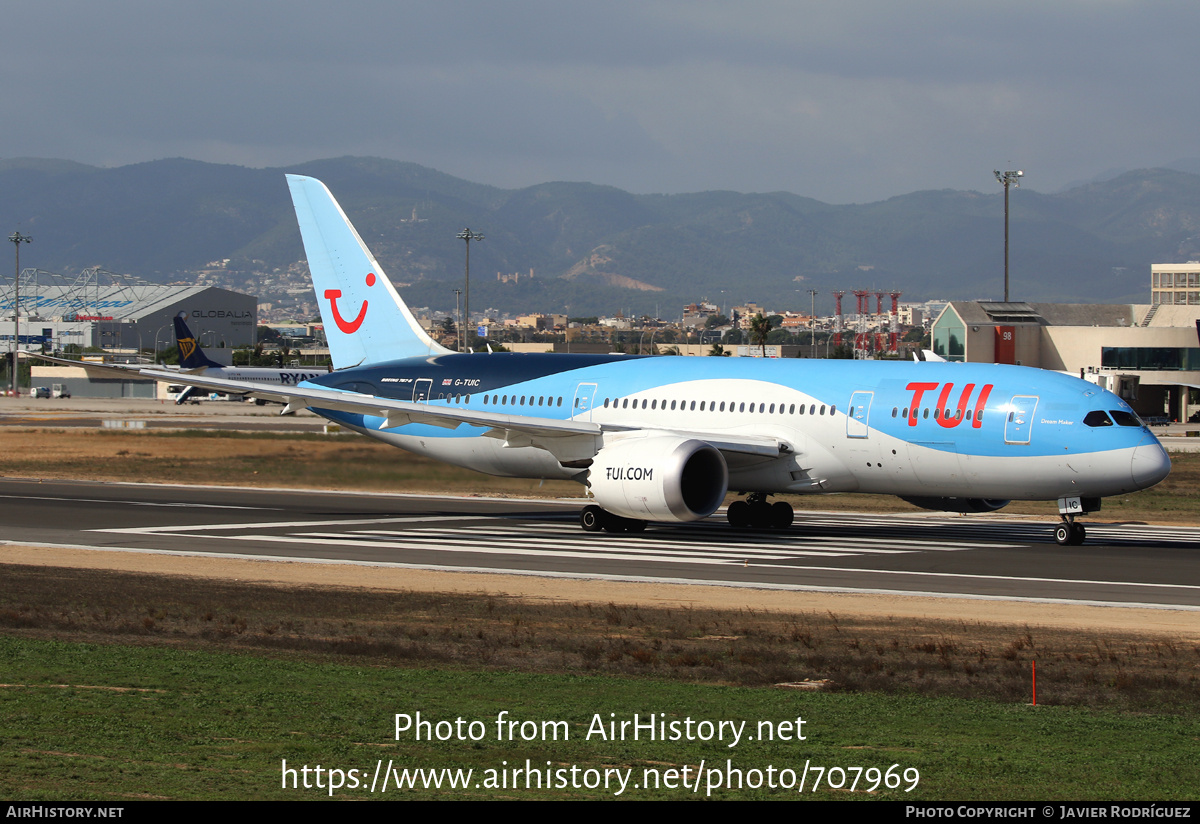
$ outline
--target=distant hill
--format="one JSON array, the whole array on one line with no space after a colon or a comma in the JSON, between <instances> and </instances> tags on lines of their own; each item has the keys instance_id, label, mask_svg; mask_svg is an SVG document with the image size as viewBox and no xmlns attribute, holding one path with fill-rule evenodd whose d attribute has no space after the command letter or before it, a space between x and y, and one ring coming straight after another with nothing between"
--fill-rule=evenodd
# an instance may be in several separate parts
<instances>
[{"instance_id":1,"label":"distant hill","mask_svg":"<svg viewBox=\"0 0 1200 824\"><path fill-rule=\"evenodd\" d=\"M512 191L474 183L411 163L347 156L276 169L251 169L175 158L108 169L59 160L15 159L0 161L0 227L33 235L36 242L22 251L22 263L68 274L95 265L161 282L190 277L210 261L227 258L240 271L270 272L302 259L303 253L282 174L289 171L319 177L329 185L382 265L413 305L454 306L451 291L462 282L463 244L454 237L465 226L487 237L472 246L472 306L527 311L568 311L579 315L628 311L675 316L683 303L704 297L728 305L752 300L773 307L807 307L807 288L820 290L819 305L829 306L831 289L899 289L907 299L1001 297L1003 272L1002 192L921 191L870 204L835 206L784 192L753 194L720 191L673 195L639 195L588 183L551 182ZM1149 264L1200 258L1200 176L1176 169L1135 170L1048 196L1026 188L1011 192L1012 297L1026 301L1147 301ZM532 267L536 278L501 285L495 273L527 273Z\"/></svg>"}]
</instances>

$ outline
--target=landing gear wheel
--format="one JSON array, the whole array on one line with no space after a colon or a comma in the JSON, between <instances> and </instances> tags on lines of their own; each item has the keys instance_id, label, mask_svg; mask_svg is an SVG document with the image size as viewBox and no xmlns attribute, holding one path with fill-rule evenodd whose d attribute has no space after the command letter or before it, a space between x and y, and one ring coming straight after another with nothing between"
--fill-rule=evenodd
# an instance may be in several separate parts
<instances>
[{"instance_id":1,"label":"landing gear wheel","mask_svg":"<svg viewBox=\"0 0 1200 824\"><path fill-rule=\"evenodd\" d=\"M593 505L588 505L580 512L580 524L583 530L591 532L601 531L604 527L608 514L600 507Z\"/></svg>"},{"instance_id":2,"label":"landing gear wheel","mask_svg":"<svg viewBox=\"0 0 1200 824\"><path fill-rule=\"evenodd\" d=\"M771 506L764 500L752 500L748 502L750 524L754 529L770 528L773 524L773 520Z\"/></svg>"},{"instance_id":3,"label":"landing gear wheel","mask_svg":"<svg viewBox=\"0 0 1200 824\"><path fill-rule=\"evenodd\" d=\"M794 517L794 511L790 504L783 501L778 501L771 505L770 512L770 526L776 529L787 529L793 523Z\"/></svg>"},{"instance_id":4,"label":"landing gear wheel","mask_svg":"<svg viewBox=\"0 0 1200 824\"><path fill-rule=\"evenodd\" d=\"M790 504L779 500L773 504L766 502L766 496L761 493L753 493L745 500L735 501L728 506L727 519L731 525L738 528L771 529L786 529L792 525L794 518L794 511Z\"/></svg>"},{"instance_id":5,"label":"landing gear wheel","mask_svg":"<svg viewBox=\"0 0 1200 824\"><path fill-rule=\"evenodd\" d=\"M580 525L585 531L592 532L605 531L610 533L641 532L646 528L646 522L642 520L622 517L613 514L595 505L588 505L580 512Z\"/></svg>"},{"instance_id":6,"label":"landing gear wheel","mask_svg":"<svg viewBox=\"0 0 1200 824\"><path fill-rule=\"evenodd\" d=\"M1083 544L1086 536L1086 532L1084 526L1073 521L1069 522L1064 521L1057 526L1055 530L1055 539L1058 544L1064 546L1078 546Z\"/></svg>"},{"instance_id":7,"label":"landing gear wheel","mask_svg":"<svg viewBox=\"0 0 1200 824\"><path fill-rule=\"evenodd\" d=\"M611 514L606 512L606 520L603 527L604 531L611 533L623 533L629 531L632 520Z\"/></svg>"},{"instance_id":8,"label":"landing gear wheel","mask_svg":"<svg viewBox=\"0 0 1200 824\"><path fill-rule=\"evenodd\" d=\"M738 528L743 528L751 526L751 509L749 504L741 500L730 503L727 512L727 519L732 526Z\"/></svg>"}]
</instances>

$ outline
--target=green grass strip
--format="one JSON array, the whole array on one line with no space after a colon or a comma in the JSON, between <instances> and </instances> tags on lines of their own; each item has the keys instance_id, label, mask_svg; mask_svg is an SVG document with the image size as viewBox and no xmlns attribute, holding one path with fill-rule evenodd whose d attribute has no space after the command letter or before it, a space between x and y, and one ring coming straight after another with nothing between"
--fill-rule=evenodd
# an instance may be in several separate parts
<instances>
[{"instance_id":1,"label":"green grass strip","mask_svg":"<svg viewBox=\"0 0 1200 824\"><path fill-rule=\"evenodd\" d=\"M968 800L1161 800L1194 798L1200 782L1200 720L1179 717L941 698L812 693L768 688L751 689L605 677L362 667L203 651L0 638L4 686L0 688L0 794L14 800L249 799L313 799L329 797L329 769L342 769L345 786L332 792L334 798L612 798L627 777L622 797L672 799L686 797ZM594 724L635 719L676 723L677 740L598 736ZM411 731L395 735L395 714L418 714L451 740L418 741ZM389 765L417 786L372 793L352 780L369 786L377 764ZM722 741L690 740L718 722L745 723L740 742L732 747L729 726ZM806 792L765 786L798 781L808 764ZM445 786L455 770L472 771L466 787ZM422 787L416 768L444 781L441 789ZM890 770L901 786L867 791L872 776L883 786ZM906 793L905 769L919 771L918 787ZM300 788L283 788L285 758ZM768 727L789 740L758 740ZM519 723L500 736L498 719ZM817 793L810 792L819 767L824 769ZM697 791L690 787L704 763ZM741 789L726 786L740 775ZM596 788L571 786L598 780ZM528 762L543 785L537 789ZM656 775L658 788L643 786Z\"/></svg>"}]
</instances>

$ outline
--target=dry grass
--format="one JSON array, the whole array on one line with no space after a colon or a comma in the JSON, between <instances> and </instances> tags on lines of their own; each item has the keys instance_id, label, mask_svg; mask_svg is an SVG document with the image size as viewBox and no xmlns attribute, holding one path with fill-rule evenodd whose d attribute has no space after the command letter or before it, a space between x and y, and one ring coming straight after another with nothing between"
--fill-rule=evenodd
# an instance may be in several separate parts
<instances>
[{"instance_id":1,"label":"dry grass","mask_svg":"<svg viewBox=\"0 0 1200 824\"><path fill-rule=\"evenodd\" d=\"M570 482L499 478L452 466L355 435L274 435L227 432L179 432L80 430L0 430L0 476L54 479L82 479L116 482L147 482L326 489L339 490L570 497L582 495L582 486Z\"/></svg>"},{"instance_id":2,"label":"dry grass","mask_svg":"<svg viewBox=\"0 0 1200 824\"><path fill-rule=\"evenodd\" d=\"M1030 701L1031 662L1037 661L1039 703L1194 713L1200 706L1200 645L1173 640L965 622L860 617L830 613L642 607L600 603L536 603L505 596L373 591L327 587L285 587L117 572L8 565L0 601L0 626L8 635L110 643L164 645L251 652L387 666L431 666L555 673L581 672L751 686L804 681L828 681L833 690L989 699L1017 703Z\"/></svg>"}]
</instances>

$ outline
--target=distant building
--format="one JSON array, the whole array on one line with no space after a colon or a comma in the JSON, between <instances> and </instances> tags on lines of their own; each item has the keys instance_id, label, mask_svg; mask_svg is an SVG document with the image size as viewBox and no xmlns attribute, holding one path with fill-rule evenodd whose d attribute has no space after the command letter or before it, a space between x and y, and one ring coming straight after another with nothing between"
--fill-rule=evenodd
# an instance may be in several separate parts
<instances>
[{"instance_id":1,"label":"distant building","mask_svg":"<svg viewBox=\"0 0 1200 824\"><path fill-rule=\"evenodd\" d=\"M922 326L926 316L923 310L923 304L900 304L898 308L899 321L902 326L910 327L915 326Z\"/></svg>"},{"instance_id":2,"label":"distant building","mask_svg":"<svg viewBox=\"0 0 1200 824\"><path fill-rule=\"evenodd\" d=\"M257 297L212 287L186 287L152 284L98 286L94 291L56 285L43 285L23 274L20 298L20 348L24 351L60 351L71 343L83 348L160 350L174 345L173 317L185 313L190 328L213 357L220 361L220 351L255 344L257 328ZM13 295L11 286L0 291L0 350L10 349L13 332Z\"/></svg>"},{"instance_id":3,"label":"distant building","mask_svg":"<svg viewBox=\"0 0 1200 824\"><path fill-rule=\"evenodd\" d=\"M1200 262L1192 261L1182 264L1151 264L1151 305L1200 305Z\"/></svg>"},{"instance_id":4,"label":"distant building","mask_svg":"<svg viewBox=\"0 0 1200 824\"><path fill-rule=\"evenodd\" d=\"M534 279L534 269L530 268L528 274L524 275L520 273L513 273L509 274L497 272L497 280L501 283L511 283L515 284L519 283L522 278L529 280Z\"/></svg>"},{"instance_id":5,"label":"distant building","mask_svg":"<svg viewBox=\"0 0 1200 824\"><path fill-rule=\"evenodd\" d=\"M949 303L932 324L932 350L946 360L1019 364L1080 375L1124 396L1140 414L1186 420L1192 411L1189 405L1190 389L1200 386L1200 338L1196 327L1200 317L1200 305L1058 304L977 301Z\"/></svg>"}]
</instances>

